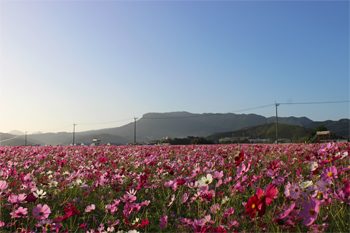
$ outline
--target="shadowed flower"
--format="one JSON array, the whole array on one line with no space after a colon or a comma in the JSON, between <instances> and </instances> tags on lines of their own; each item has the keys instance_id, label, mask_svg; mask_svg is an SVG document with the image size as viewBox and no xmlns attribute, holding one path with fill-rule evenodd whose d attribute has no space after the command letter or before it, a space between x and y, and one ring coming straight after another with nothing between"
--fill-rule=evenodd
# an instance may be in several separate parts
<instances>
[{"instance_id":1,"label":"shadowed flower","mask_svg":"<svg viewBox=\"0 0 350 233\"><path fill-rule=\"evenodd\" d=\"M316 199L312 197L310 197L310 202L304 201L302 205L302 207L305 209L302 211L300 211L299 216L300 218L304 218L304 221L301 223L306 226L310 226L317 218L319 211L319 200Z\"/></svg>"},{"instance_id":2,"label":"shadowed flower","mask_svg":"<svg viewBox=\"0 0 350 233\"><path fill-rule=\"evenodd\" d=\"M294 183L290 186L290 194L291 198L296 199L298 199L300 195L300 189L298 185Z\"/></svg>"},{"instance_id":3,"label":"shadowed flower","mask_svg":"<svg viewBox=\"0 0 350 233\"><path fill-rule=\"evenodd\" d=\"M161 229L165 228L165 227L167 223L168 216L164 214L160 219L160 225L159 223L160 228L163 228Z\"/></svg>"}]
</instances>

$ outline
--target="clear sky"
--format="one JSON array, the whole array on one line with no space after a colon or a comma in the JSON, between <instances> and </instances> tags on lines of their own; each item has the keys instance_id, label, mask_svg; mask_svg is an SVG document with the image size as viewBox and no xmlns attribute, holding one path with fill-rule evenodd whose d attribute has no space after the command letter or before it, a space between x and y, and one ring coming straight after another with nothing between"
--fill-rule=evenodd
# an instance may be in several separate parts
<instances>
[{"instance_id":1,"label":"clear sky","mask_svg":"<svg viewBox=\"0 0 350 233\"><path fill-rule=\"evenodd\" d=\"M1 41L0 94L0 133L15 130L34 132L72 131L75 122L76 132L124 125L149 112L187 111L193 113L254 113L268 117L276 115L274 103L297 103L339 101L349 100L349 1L141 1L0 1L0 37ZM280 105L277 110L280 117L305 117L319 121L349 118L349 102L328 104L306 104ZM269 105L273 106L237 112L241 110Z\"/></svg>"}]
</instances>

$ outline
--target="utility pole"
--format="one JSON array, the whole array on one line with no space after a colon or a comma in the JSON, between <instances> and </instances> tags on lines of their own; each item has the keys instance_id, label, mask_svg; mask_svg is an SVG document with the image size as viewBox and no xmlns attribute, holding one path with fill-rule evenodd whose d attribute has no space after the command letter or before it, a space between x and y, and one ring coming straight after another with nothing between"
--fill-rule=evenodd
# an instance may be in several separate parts
<instances>
[{"instance_id":1,"label":"utility pole","mask_svg":"<svg viewBox=\"0 0 350 233\"><path fill-rule=\"evenodd\" d=\"M27 131L25 131L25 147L27 144Z\"/></svg>"},{"instance_id":2,"label":"utility pole","mask_svg":"<svg viewBox=\"0 0 350 233\"><path fill-rule=\"evenodd\" d=\"M73 145L75 145L75 126L78 124L73 124Z\"/></svg>"},{"instance_id":3,"label":"utility pole","mask_svg":"<svg viewBox=\"0 0 350 233\"><path fill-rule=\"evenodd\" d=\"M277 106L279 106L279 104L275 102L276 112L276 142L278 145L278 119L277 110Z\"/></svg>"},{"instance_id":4,"label":"utility pole","mask_svg":"<svg viewBox=\"0 0 350 233\"><path fill-rule=\"evenodd\" d=\"M134 117L134 144L136 144L136 120L139 118Z\"/></svg>"}]
</instances>

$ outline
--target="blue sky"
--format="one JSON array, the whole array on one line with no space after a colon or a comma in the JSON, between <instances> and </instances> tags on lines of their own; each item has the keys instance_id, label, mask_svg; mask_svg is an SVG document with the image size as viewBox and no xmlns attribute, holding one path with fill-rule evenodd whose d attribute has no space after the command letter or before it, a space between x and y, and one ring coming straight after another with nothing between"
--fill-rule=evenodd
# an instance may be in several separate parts
<instances>
[{"instance_id":1,"label":"blue sky","mask_svg":"<svg viewBox=\"0 0 350 233\"><path fill-rule=\"evenodd\" d=\"M0 125L0 133L15 130L32 132L41 131L71 131L75 122L77 131L114 127L126 124L148 112L188 111L194 113L225 113L277 103L323 102L343 100L349 100L349 1L341 1L175 1L2 1L0 7L1 22ZM349 117L349 103L333 103L335 104L279 105L279 116L307 117L313 120L337 120ZM275 115L275 106L236 112L246 114L253 113L269 117Z\"/></svg>"}]
</instances>

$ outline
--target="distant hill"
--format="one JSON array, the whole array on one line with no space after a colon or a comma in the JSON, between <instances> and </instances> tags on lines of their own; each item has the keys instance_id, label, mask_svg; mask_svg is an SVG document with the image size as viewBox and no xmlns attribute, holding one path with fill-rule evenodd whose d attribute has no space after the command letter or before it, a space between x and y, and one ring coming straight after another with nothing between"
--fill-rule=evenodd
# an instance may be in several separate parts
<instances>
[{"instance_id":1,"label":"distant hill","mask_svg":"<svg viewBox=\"0 0 350 233\"><path fill-rule=\"evenodd\" d=\"M270 139L270 142L274 142L276 139L276 124L274 123L263 124L263 125L247 127L242 129L227 132L215 133L205 138L215 141L213 142L219 142L219 138L220 139L227 137L238 137L254 139L260 138L261 139ZM278 132L279 138L286 138L295 141L306 136L312 130L304 127L294 125L278 124Z\"/></svg>"},{"instance_id":2,"label":"distant hill","mask_svg":"<svg viewBox=\"0 0 350 233\"><path fill-rule=\"evenodd\" d=\"M173 138L185 138L189 136L200 137L205 137L220 132L228 132L241 129L252 126L257 126L275 122L275 117L271 117L267 118L256 114L210 113L197 114L186 112L171 112L167 113L145 113L136 123L136 142L147 142L160 139L164 137ZM101 137L103 143L132 143L134 140L134 122L129 123L119 127L94 130L76 133L76 143L83 142L91 142L92 138L97 137ZM309 129L313 129L322 123L331 131L339 136L349 137L349 119L344 119L337 121L314 122L306 117L278 117L278 123L304 127ZM28 135L28 140L39 141L45 145L55 145L59 144L64 145L72 144L72 133L62 132L58 133L45 133ZM17 144L22 145L23 143Z\"/></svg>"},{"instance_id":3,"label":"distant hill","mask_svg":"<svg viewBox=\"0 0 350 233\"><path fill-rule=\"evenodd\" d=\"M268 118L254 114L235 114L231 113L221 114L219 113L215 114L211 113L195 114L187 112L172 112L170 113L150 113L144 114L142 118L137 121L137 141L149 141L164 138L162 137L176 138L185 138L188 136L198 136L200 137L207 136L216 132L230 131L250 126L259 125L268 123ZM121 127L84 132L83 134L96 133L106 133L132 139L134 130L134 124L133 122ZM282 124L285 121L294 123L296 126L306 122L308 123L313 122L307 118L298 118L292 117L291 119L287 118L279 118Z\"/></svg>"},{"instance_id":4,"label":"distant hill","mask_svg":"<svg viewBox=\"0 0 350 233\"><path fill-rule=\"evenodd\" d=\"M16 146L21 145L25 145L25 136L23 135L17 135L2 133L0 133L0 145ZM30 139L29 140L27 135L27 145L43 145L43 142L41 141Z\"/></svg>"},{"instance_id":5,"label":"distant hill","mask_svg":"<svg viewBox=\"0 0 350 233\"><path fill-rule=\"evenodd\" d=\"M323 125L329 130L333 133L334 133L338 136L341 136L349 138L350 136L350 132L349 134L350 128L350 120L348 119L342 119L338 121L331 121L329 120L321 122L313 122L305 125L304 127L308 128L313 129L320 125Z\"/></svg>"}]
</instances>

